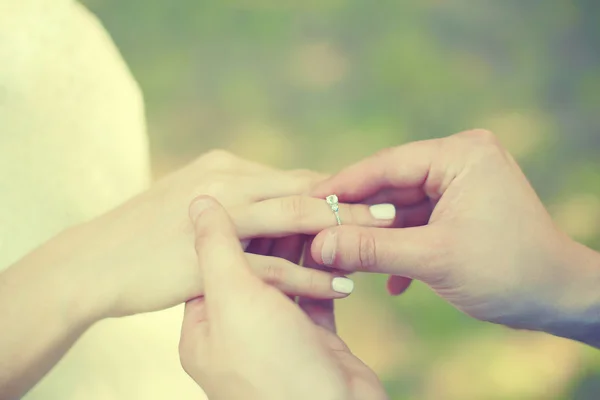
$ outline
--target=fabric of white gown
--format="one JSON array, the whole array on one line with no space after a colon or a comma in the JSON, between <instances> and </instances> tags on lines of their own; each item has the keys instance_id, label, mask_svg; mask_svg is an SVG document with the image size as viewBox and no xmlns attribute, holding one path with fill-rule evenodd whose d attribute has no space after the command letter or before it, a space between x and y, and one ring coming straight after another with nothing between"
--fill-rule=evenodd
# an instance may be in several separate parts
<instances>
[{"instance_id":1,"label":"fabric of white gown","mask_svg":"<svg viewBox=\"0 0 600 400\"><path fill-rule=\"evenodd\" d=\"M116 206L148 186L150 173L142 96L136 83L108 35L97 20L81 5L71 0L0 0L0 269L4 269L30 251L65 228L92 218ZM180 367L177 349L182 309L178 307L167 311L102 322L92 327L49 374L24 397L28 400L165 399L204 399L202 392Z\"/></svg>"}]
</instances>

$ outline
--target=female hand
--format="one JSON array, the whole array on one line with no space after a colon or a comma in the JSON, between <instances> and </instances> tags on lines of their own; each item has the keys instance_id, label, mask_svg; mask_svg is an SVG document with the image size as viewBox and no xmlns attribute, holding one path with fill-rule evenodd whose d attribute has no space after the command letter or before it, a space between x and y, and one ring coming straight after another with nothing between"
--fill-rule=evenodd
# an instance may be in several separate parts
<instances>
[{"instance_id":1,"label":"female hand","mask_svg":"<svg viewBox=\"0 0 600 400\"><path fill-rule=\"evenodd\" d=\"M179 304L203 293L203 278L193 251L194 233L187 214L189 200L200 194L210 194L220 199L235 217L237 234L243 240L261 237L275 238L296 233L315 233L335 223L335 218L325 201L302 196L320 176L306 172L284 172L241 160L223 152L212 152L160 182L151 189L111 212L97 219L72 228L49 241L0 274L0 318L8 328L0 345L0 361L5 360L0 377L0 392L11 398L19 397L41 378L62 356L88 327L100 319L158 310ZM248 262L258 276L291 294L328 298L345 296L352 289L351 282L324 272L305 269L283 259L248 254ZM390 221L382 221L372 217L366 206L343 206L340 211L345 222L386 227Z\"/></svg>"},{"instance_id":2,"label":"female hand","mask_svg":"<svg viewBox=\"0 0 600 400\"><path fill-rule=\"evenodd\" d=\"M473 317L520 328L541 330L591 343L600 344L598 335L600 302L600 255L575 242L559 231L517 164L491 133L483 131L469 131L446 138L412 143L385 151L347 168L315 189L316 196L335 191L341 200L353 202L392 201L398 206L397 226L405 229L384 229L343 226L321 232L312 243L312 256L321 263L348 271L359 270L392 274L388 288L394 295L403 291L411 278L422 280L444 298Z\"/></svg>"},{"instance_id":3,"label":"female hand","mask_svg":"<svg viewBox=\"0 0 600 400\"><path fill-rule=\"evenodd\" d=\"M334 332L316 324L293 302L278 291L255 277L237 242L236 229L224 210L213 198L201 197L192 203L189 214L194 222L196 234L197 267L204 277L205 295L189 301L186 305L179 350L182 365L188 374L203 388L210 399L278 400L282 399L293 400L378 400L388 398L375 374L354 356ZM317 320L329 327L333 326L333 312L330 308L328 314L319 314Z\"/></svg>"},{"instance_id":4,"label":"female hand","mask_svg":"<svg viewBox=\"0 0 600 400\"><path fill-rule=\"evenodd\" d=\"M203 156L188 166L159 182L150 190L97 220L71 230L66 235L70 262L92 285L82 287L82 299L87 299L96 315L113 317L162 309L175 305L202 294L203 282L202 276L196 265L195 256L192 248L193 232L185 211L190 199L202 194L211 195L221 201L233 218L239 240L246 240L259 237L278 238L294 234L314 234L336 223L334 216L325 201L304 196L316 182L322 179L321 175L304 171L281 171L243 160L222 151L216 151ZM351 287L348 283L325 272L302 268L282 258L248 254L248 261L257 275L290 294L324 298L345 297ZM393 220L376 219L365 205L339 205L344 223L371 226L388 226Z\"/></svg>"}]
</instances>

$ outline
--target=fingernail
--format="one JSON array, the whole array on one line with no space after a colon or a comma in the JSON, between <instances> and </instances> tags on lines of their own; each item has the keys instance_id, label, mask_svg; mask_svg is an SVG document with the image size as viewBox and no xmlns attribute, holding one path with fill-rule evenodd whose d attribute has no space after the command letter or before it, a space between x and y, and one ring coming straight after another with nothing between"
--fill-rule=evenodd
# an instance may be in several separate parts
<instances>
[{"instance_id":1,"label":"fingernail","mask_svg":"<svg viewBox=\"0 0 600 400\"><path fill-rule=\"evenodd\" d=\"M392 204L376 204L378 205L373 205L369 208L370 212L375 219L382 220L390 220L395 218L396 212L396 207Z\"/></svg>"},{"instance_id":2,"label":"fingernail","mask_svg":"<svg viewBox=\"0 0 600 400\"><path fill-rule=\"evenodd\" d=\"M321 250L322 261L324 265L332 265L334 261L335 257L337 241L336 238L337 235L335 231L329 231L327 234L323 244L322 251Z\"/></svg>"},{"instance_id":3,"label":"fingernail","mask_svg":"<svg viewBox=\"0 0 600 400\"><path fill-rule=\"evenodd\" d=\"M240 244L241 244L243 250L245 251L249 245L250 243L250 239L243 239L245 240L240 240Z\"/></svg>"},{"instance_id":4,"label":"fingernail","mask_svg":"<svg viewBox=\"0 0 600 400\"><path fill-rule=\"evenodd\" d=\"M332 281L332 289L336 292L343 294L349 294L353 292L354 287L354 283L351 279L344 277L335 277Z\"/></svg>"},{"instance_id":5,"label":"fingernail","mask_svg":"<svg viewBox=\"0 0 600 400\"><path fill-rule=\"evenodd\" d=\"M210 199L204 198L201 198L197 199L190 205L189 214L192 221L196 221L199 216L208 208L212 205L212 201Z\"/></svg>"}]
</instances>

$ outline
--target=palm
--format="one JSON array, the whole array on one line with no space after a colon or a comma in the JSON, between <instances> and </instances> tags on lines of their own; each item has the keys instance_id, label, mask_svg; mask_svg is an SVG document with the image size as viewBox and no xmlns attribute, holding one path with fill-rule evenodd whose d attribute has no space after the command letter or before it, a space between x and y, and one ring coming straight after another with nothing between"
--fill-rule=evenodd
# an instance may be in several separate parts
<instances>
[{"instance_id":1,"label":"palm","mask_svg":"<svg viewBox=\"0 0 600 400\"><path fill-rule=\"evenodd\" d=\"M327 329L317 326L323 342L326 348L329 349L331 357L338 366L346 381L348 391L347 395L349 400L359 400L363 399L380 400L388 399L384 389L381 384L376 374L365 364L360 359L353 355L348 347L337 334Z\"/></svg>"}]
</instances>

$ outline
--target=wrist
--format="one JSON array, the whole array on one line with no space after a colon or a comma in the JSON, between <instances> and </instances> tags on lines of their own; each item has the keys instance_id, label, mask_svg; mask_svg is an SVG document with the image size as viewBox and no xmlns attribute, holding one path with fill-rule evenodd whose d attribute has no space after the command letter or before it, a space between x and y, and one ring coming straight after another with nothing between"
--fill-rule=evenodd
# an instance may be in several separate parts
<instances>
[{"instance_id":1,"label":"wrist","mask_svg":"<svg viewBox=\"0 0 600 400\"><path fill-rule=\"evenodd\" d=\"M555 313L540 330L546 331L548 333L582 342L595 347L600 347L600 254L589 248L568 238L565 242L563 256L564 274L557 291Z\"/></svg>"},{"instance_id":2,"label":"wrist","mask_svg":"<svg viewBox=\"0 0 600 400\"><path fill-rule=\"evenodd\" d=\"M82 225L65 231L49 241L36 251L36 256L44 262L42 275L46 273L50 282L54 282L55 286L60 290L60 305L61 315L64 319L64 323L77 329L88 327L106 316L108 305L103 295L97 274L100 265L99 260L95 259L94 252L90 247L92 243L84 232L85 227Z\"/></svg>"}]
</instances>

